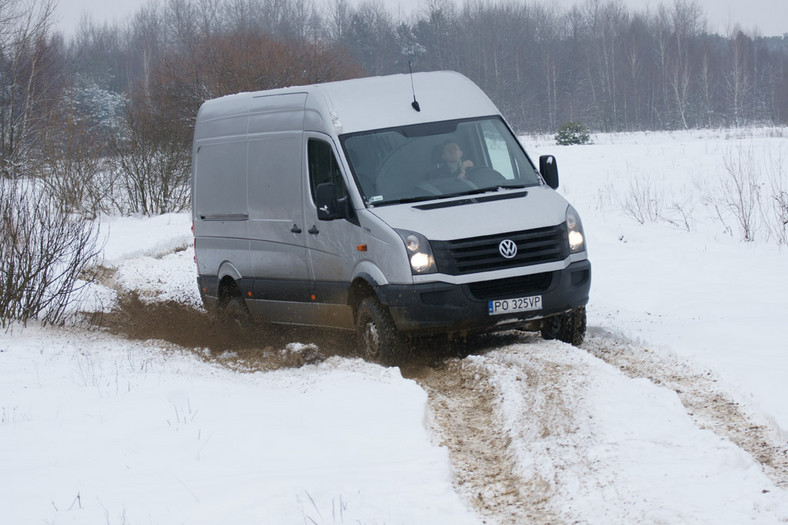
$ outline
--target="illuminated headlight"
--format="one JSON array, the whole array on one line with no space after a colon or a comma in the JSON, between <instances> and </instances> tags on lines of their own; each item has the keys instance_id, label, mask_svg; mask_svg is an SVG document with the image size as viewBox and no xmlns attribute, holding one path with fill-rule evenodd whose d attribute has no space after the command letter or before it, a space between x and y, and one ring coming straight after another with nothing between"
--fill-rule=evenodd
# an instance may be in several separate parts
<instances>
[{"instance_id":1,"label":"illuminated headlight","mask_svg":"<svg viewBox=\"0 0 788 525\"><path fill-rule=\"evenodd\" d=\"M402 238L406 248L411 270L413 274L420 274L433 273L437 271L434 259L429 242L423 235L414 232L403 230L397 230L397 232Z\"/></svg>"},{"instance_id":2,"label":"illuminated headlight","mask_svg":"<svg viewBox=\"0 0 788 525\"><path fill-rule=\"evenodd\" d=\"M410 261L412 271L419 274L424 273L428 271L432 263L431 257L424 253L420 252L412 255Z\"/></svg>"},{"instance_id":3,"label":"illuminated headlight","mask_svg":"<svg viewBox=\"0 0 788 525\"><path fill-rule=\"evenodd\" d=\"M571 254L585 250L585 243L582 225L578 214L570 205L566 212L566 222L568 234L568 240Z\"/></svg>"}]
</instances>

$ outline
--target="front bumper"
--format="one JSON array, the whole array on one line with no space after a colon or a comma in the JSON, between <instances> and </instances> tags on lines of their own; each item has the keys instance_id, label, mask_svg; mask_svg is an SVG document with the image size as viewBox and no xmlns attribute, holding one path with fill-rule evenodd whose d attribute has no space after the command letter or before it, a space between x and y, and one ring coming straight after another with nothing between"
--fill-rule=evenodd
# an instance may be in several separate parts
<instances>
[{"instance_id":1,"label":"front bumper","mask_svg":"<svg viewBox=\"0 0 788 525\"><path fill-rule=\"evenodd\" d=\"M565 269L537 275L528 275L510 279L459 285L443 283L436 283L409 285L386 285L378 287L377 292L381 302L387 305L399 329L405 332L437 333L442 332L486 331L504 327L521 322L538 319L586 305L588 301L591 278L591 261L583 260L571 264ZM490 300L522 297L542 295L542 306L539 310L499 315L490 315L488 304Z\"/></svg>"}]
</instances>

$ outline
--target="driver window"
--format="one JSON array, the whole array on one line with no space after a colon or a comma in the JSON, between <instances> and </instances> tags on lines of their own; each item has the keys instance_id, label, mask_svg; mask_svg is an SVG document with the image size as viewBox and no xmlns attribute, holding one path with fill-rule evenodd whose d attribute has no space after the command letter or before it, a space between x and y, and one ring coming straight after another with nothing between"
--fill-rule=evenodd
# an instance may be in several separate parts
<instances>
[{"instance_id":1,"label":"driver window","mask_svg":"<svg viewBox=\"0 0 788 525\"><path fill-rule=\"evenodd\" d=\"M324 141L316 139L309 139L308 144L308 164L311 194L314 201L317 185L325 183L334 183L336 195L338 199L346 195L344 183L339 166L330 144Z\"/></svg>"}]
</instances>

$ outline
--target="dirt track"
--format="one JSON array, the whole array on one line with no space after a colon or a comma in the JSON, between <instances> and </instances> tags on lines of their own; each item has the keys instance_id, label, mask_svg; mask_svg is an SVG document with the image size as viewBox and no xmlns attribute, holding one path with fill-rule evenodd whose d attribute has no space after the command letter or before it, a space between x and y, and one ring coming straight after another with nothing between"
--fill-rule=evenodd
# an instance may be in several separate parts
<instances>
[{"instance_id":1,"label":"dirt track","mask_svg":"<svg viewBox=\"0 0 788 525\"><path fill-rule=\"evenodd\" d=\"M707 429L730 440L753 457L761 465L764 472L777 486L788 488L788 450L764 421L759 421L740 404L720 389L714 376L709 372L697 371L671 357L650 350L600 330L595 330L587 339L582 348L595 356L616 367L629 377L643 378L676 392L688 413L699 428Z\"/></svg>"},{"instance_id":2,"label":"dirt track","mask_svg":"<svg viewBox=\"0 0 788 525\"><path fill-rule=\"evenodd\" d=\"M496 416L496 406L500 394L493 385L488 371L464 359L453 359L441 365L424 369L416 379L428 393L434 424L433 430L441 445L446 446L449 450L455 475L455 485L460 493L484 517L501 524L542 523L555 523L563 521L549 503L552 490L551 482L536 476L525 480L517 471L517 463L510 448L511 439ZM564 413L561 396L552 392L542 397L549 400L547 410L534 411L534 418L545 418L546 414ZM531 382L535 392L547 383L541 381L531 381L533 374L527 374L525 380ZM538 424L552 424L545 419Z\"/></svg>"},{"instance_id":3,"label":"dirt track","mask_svg":"<svg viewBox=\"0 0 788 525\"><path fill-rule=\"evenodd\" d=\"M534 523L563 523L573 520L551 505L551 497L555 492L554 480L534 476L527 480L517 470L510 444L511 438L496 414L501 395L495 376L502 365L486 359L486 353L514 344L542 345L541 338L532 334L511 332L506 334L481 337L454 348L431 341L430 352L416 351L417 356L402 365L403 375L416 381L427 391L436 441L448 448L454 469L456 490L487 520L503 524ZM351 333L301 329L293 330L266 326L240 331L193 308L174 302L146 304L131 293L123 297L117 310L102 317L99 324L106 329L132 339L156 339L194 350L202 357L239 370L266 370L305 365L334 355L354 356L355 341ZM788 488L788 453L763 422L759 422L736 402L719 390L711 374L695 371L680 363L601 331L591 331L583 349L617 368L631 378L643 378L676 392L698 427L708 429L732 441L758 461L767 475L779 486ZM564 431L571 434L572 421L571 396L578 395L566 383L567 372L561 364L548 362L543 351L537 363L526 360L507 364L507 371L522 379L525 401L539 407L533 410L533 428L545 432ZM302 343L295 351L284 351L293 340Z\"/></svg>"}]
</instances>

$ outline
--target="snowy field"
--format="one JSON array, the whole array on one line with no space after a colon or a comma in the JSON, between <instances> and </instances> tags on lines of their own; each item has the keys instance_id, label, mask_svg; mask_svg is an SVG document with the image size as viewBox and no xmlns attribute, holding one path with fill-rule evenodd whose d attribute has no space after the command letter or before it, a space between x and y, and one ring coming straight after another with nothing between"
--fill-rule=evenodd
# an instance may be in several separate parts
<instances>
[{"instance_id":1,"label":"snowy field","mask_svg":"<svg viewBox=\"0 0 788 525\"><path fill-rule=\"evenodd\" d=\"M774 187L788 188L788 129L761 129L596 135L592 145L557 147L549 137L522 137L532 158L548 152L557 155L563 193L582 215L593 267L588 338L580 349L525 333L500 339L501 344L415 377L352 358L332 357L317 364L268 372L238 372L199 355L208 349L183 349L161 340L133 341L108 333L75 328L16 327L0 336L0 522L11 524L293 524L670 523L788 523L788 344L782 329L788 316L788 247L780 245L771 206ZM118 291L135 289L144 301L198 305L188 214L148 218L104 218L104 265L115 270L110 280L92 289L86 305L111 310ZM731 168L755 166L754 193L760 204L749 225L754 242L746 242L736 214L728 205ZM729 437L752 424L777 452L761 458ZM467 452L473 433L483 436L478 447ZM719 398L732 415L704 401ZM629 355L626 367L610 355ZM272 351L298 351L296 343Z\"/></svg>"}]
</instances>

